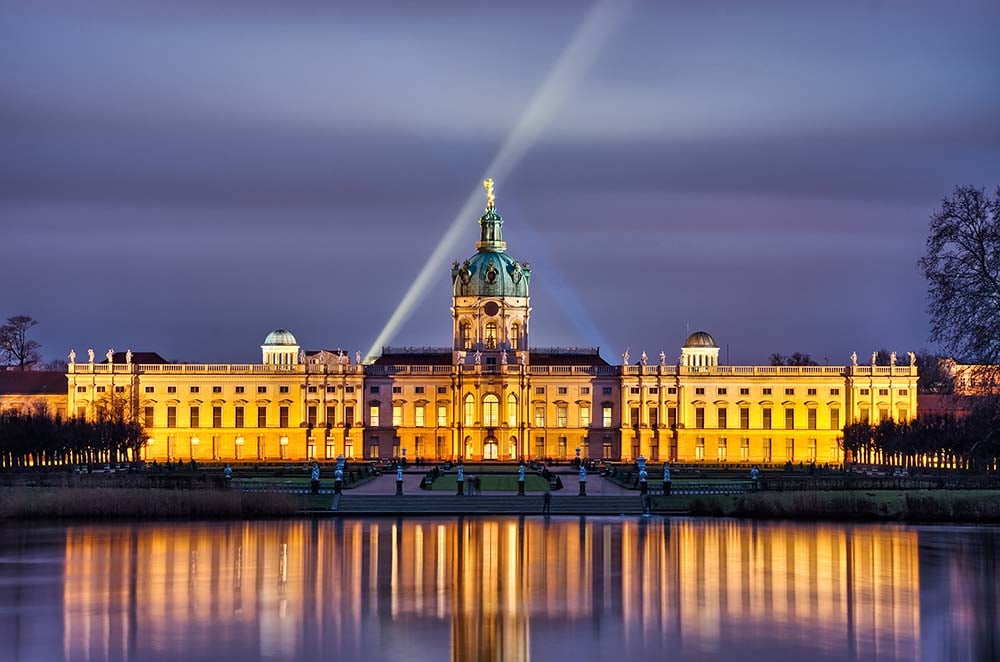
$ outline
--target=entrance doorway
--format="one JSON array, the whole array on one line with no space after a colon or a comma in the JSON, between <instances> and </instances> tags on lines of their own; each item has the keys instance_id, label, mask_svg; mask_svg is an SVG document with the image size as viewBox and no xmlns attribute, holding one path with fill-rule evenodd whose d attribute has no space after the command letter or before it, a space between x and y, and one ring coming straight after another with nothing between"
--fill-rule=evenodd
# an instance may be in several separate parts
<instances>
[{"instance_id":1,"label":"entrance doorway","mask_svg":"<svg viewBox=\"0 0 1000 662\"><path fill-rule=\"evenodd\" d=\"M496 437L490 436L484 441L483 458L485 460L498 460L498 443Z\"/></svg>"}]
</instances>

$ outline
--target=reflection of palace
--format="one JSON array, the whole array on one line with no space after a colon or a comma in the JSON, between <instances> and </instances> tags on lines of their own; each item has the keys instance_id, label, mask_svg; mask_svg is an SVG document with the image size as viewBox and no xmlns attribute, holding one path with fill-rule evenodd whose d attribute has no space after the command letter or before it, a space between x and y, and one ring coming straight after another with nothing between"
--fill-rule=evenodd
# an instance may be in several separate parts
<instances>
[{"instance_id":1,"label":"reflection of palace","mask_svg":"<svg viewBox=\"0 0 1000 662\"><path fill-rule=\"evenodd\" d=\"M750 642L792 654L852 648L858 658L913 659L920 658L920 579L916 531L886 527L760 525L730 521L627 521L594 519L544 522L530 517L449 521L403 520L70 528L66 538L63 646L66 659L159 656L162 660L217 651L231 658L273 656L289 659L359 659L374 647L386 658L411 659L449 647L455 660L559 659L607 648L608 656L669 651L735 653Z\"/></svg>"},{"instance_id":2,"label":"reflection of palace","mask_svg":"<svg viewBox=\"0 0 1000 662\"><path fill-rule=\"evenodd\" d=\"M852 420L910 419L917 414L916 368L912 360L886 366L852 364L847 366L720 366L718 343L706 332L691 333L676 357L623 354L623 365L609 365L595 349L532 347L529 342L531 267L508 255L491 187L475 254L452 267L451 347L385 350L372 364L364 365L339 351L303 351L289 331L275 330L264 341L261 364L168 364L154 354L108 353L106 361L77 362L73 353L68 371L68 412L90 416L102 400L118 398L145 422L149 437L147 459L243 459L365 457L456 459L573 458L578 448L583 457L722 462L841 462L839 440L843 426Z\"/></svg>"}]
</instances>

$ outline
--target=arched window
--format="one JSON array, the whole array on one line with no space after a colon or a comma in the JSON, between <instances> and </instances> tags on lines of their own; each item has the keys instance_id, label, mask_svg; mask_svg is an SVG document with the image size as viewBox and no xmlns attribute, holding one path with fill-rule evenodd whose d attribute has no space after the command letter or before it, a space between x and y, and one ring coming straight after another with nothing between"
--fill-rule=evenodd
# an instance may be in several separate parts
<instances>
[{"instance_id":1,"label":"arched window","mask_svg":"<svg viewBox=\"0 0 1000 662\"><path fill-rule=\"evenodd\" d=\"M507 400L507 413L508 425L513 428L517 426L517 397L512 393L510 393Z\"/></svg>"},{"instance_id":2,"label":"arched window","mask_svg":"<svg viewBox=\"0 0 1000 662\"><path fill-rule=\"evenodd\" d=\"M473 395L470 393L465 396L464 403L464 422L465 426L470 426L474 425L475 404Z\"/></svg>"},{"instance_id":3,"label":"arched window","mask_svg":"<svg viewBox=\"0 0 1000 662\"><path fill-rule=\"evenodd\" d=\"M510 330L510 336L509 341L511 349L516 350L520 349L520 332L521 328L519 323L512 323Z\"/></svg>"},{"instance_id":4,"label":"arched window","mask_svg":"<svg viewBox=\"0 0 1000 662\"><path fill-rule=\"evenodd\" d=\"M483 404L483 421L485 427L497 427L499 424L499 398L493 394L489 394L484 397Z\"/></svg>"},{"instance_id":5,"label":"arched window","mask_svg":"<svg viewBox=\"0 0 1000 662\"><path fill-rule=\"evenodd\" d=\"M495 322L488 322L485 327L485 347L488 349L495 349L497 346L497 326Z\"/></svg>"},{"instance_id":6,"label":"arched window","mask_svg":"<svg viewBox=\"0 0 1000 662\"><path fill-rule=\"evenodd\" d=\"M467 350L472 348L471 324L467 322L463 322L460 326L460 347Z\"/></svg>"}]
</instances>

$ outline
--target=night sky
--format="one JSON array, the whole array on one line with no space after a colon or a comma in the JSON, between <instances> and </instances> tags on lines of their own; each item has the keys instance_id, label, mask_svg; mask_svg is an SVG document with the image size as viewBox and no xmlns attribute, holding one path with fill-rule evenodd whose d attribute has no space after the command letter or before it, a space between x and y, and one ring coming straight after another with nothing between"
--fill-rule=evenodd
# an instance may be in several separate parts
<instances>
[{"instance_id":1,"label":"night sky","mask_svg":"<svg viewBox=\"0 0 1000 662\"><path fill-rule=\"evenodd\" d=\"M31 314L46 358L64 358L69 349L155 351L179 361L260 361L259 345L270 329L288 327L305 347L367 351L457 214L538 90L565 49L592 9L585 3L171 1L37 2L0 0L0 316ZM597 346L614 362L624 349L675 358L687 332L704 328L715 336L728 363L764 363L771 352L804 352L836 364L885 346L901 352L929 345L924 281L918 270L930 215L957 184L995 189L1000 176L1000 2L635 2L607 30L606 40L563 95L521 160L496 185L509 253L533 266L531 344ZM447 345L451 340L449 262L474 253L480 208L467 219L457 246L391 345Z\"/></svg>"}]
</instances>

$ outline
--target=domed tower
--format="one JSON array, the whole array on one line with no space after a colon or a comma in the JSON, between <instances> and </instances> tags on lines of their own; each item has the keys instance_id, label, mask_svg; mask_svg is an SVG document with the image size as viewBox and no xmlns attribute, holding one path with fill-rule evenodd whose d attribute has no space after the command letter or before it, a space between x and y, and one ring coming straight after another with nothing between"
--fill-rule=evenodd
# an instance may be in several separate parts
<instances>
[{"instance_id":1,"label":"domed tower","mask_svg":"<svg viewBox=\"0 0 1000 662\"><path fill-rule=\"evenodd\" d=\"M697 331L687 338L681 350L681 365L690 368L702 368L713 367L718 364L719 348L713 337L709 333L702 331Z\"/></svg>"},{"instance_id":2,"label":"domed tower","mask_svg":"<svg viewBox=\"0 0 1000 662\"><path fill-rule=\"evenodd\" d=\"M469 362L468 354L481 353L483 363L500 363L502 353L507 351L509 363L516 363L521 352L527 361L528 335L530 266L526 263L521 263L507 255L502 235L502 218L495 208L492 178L483 182L487 193L487 205L484 214L480 217L481 237L476 246L477 252L462 263L454 262L451 273L453 284L453 357L456 362Z\"/></svg>"},{"instance_id":3,"label":"domed tower","mask_svg":"<svg viewBox=\"0 0 1000 662\"><path fill-rule=\"evenodd\" d=\"M263 355L263 363L271 365L297 365L300 347L292 333L284 329L278 329L268 334L261 348Z\"/></svg>"}]
</instances>

